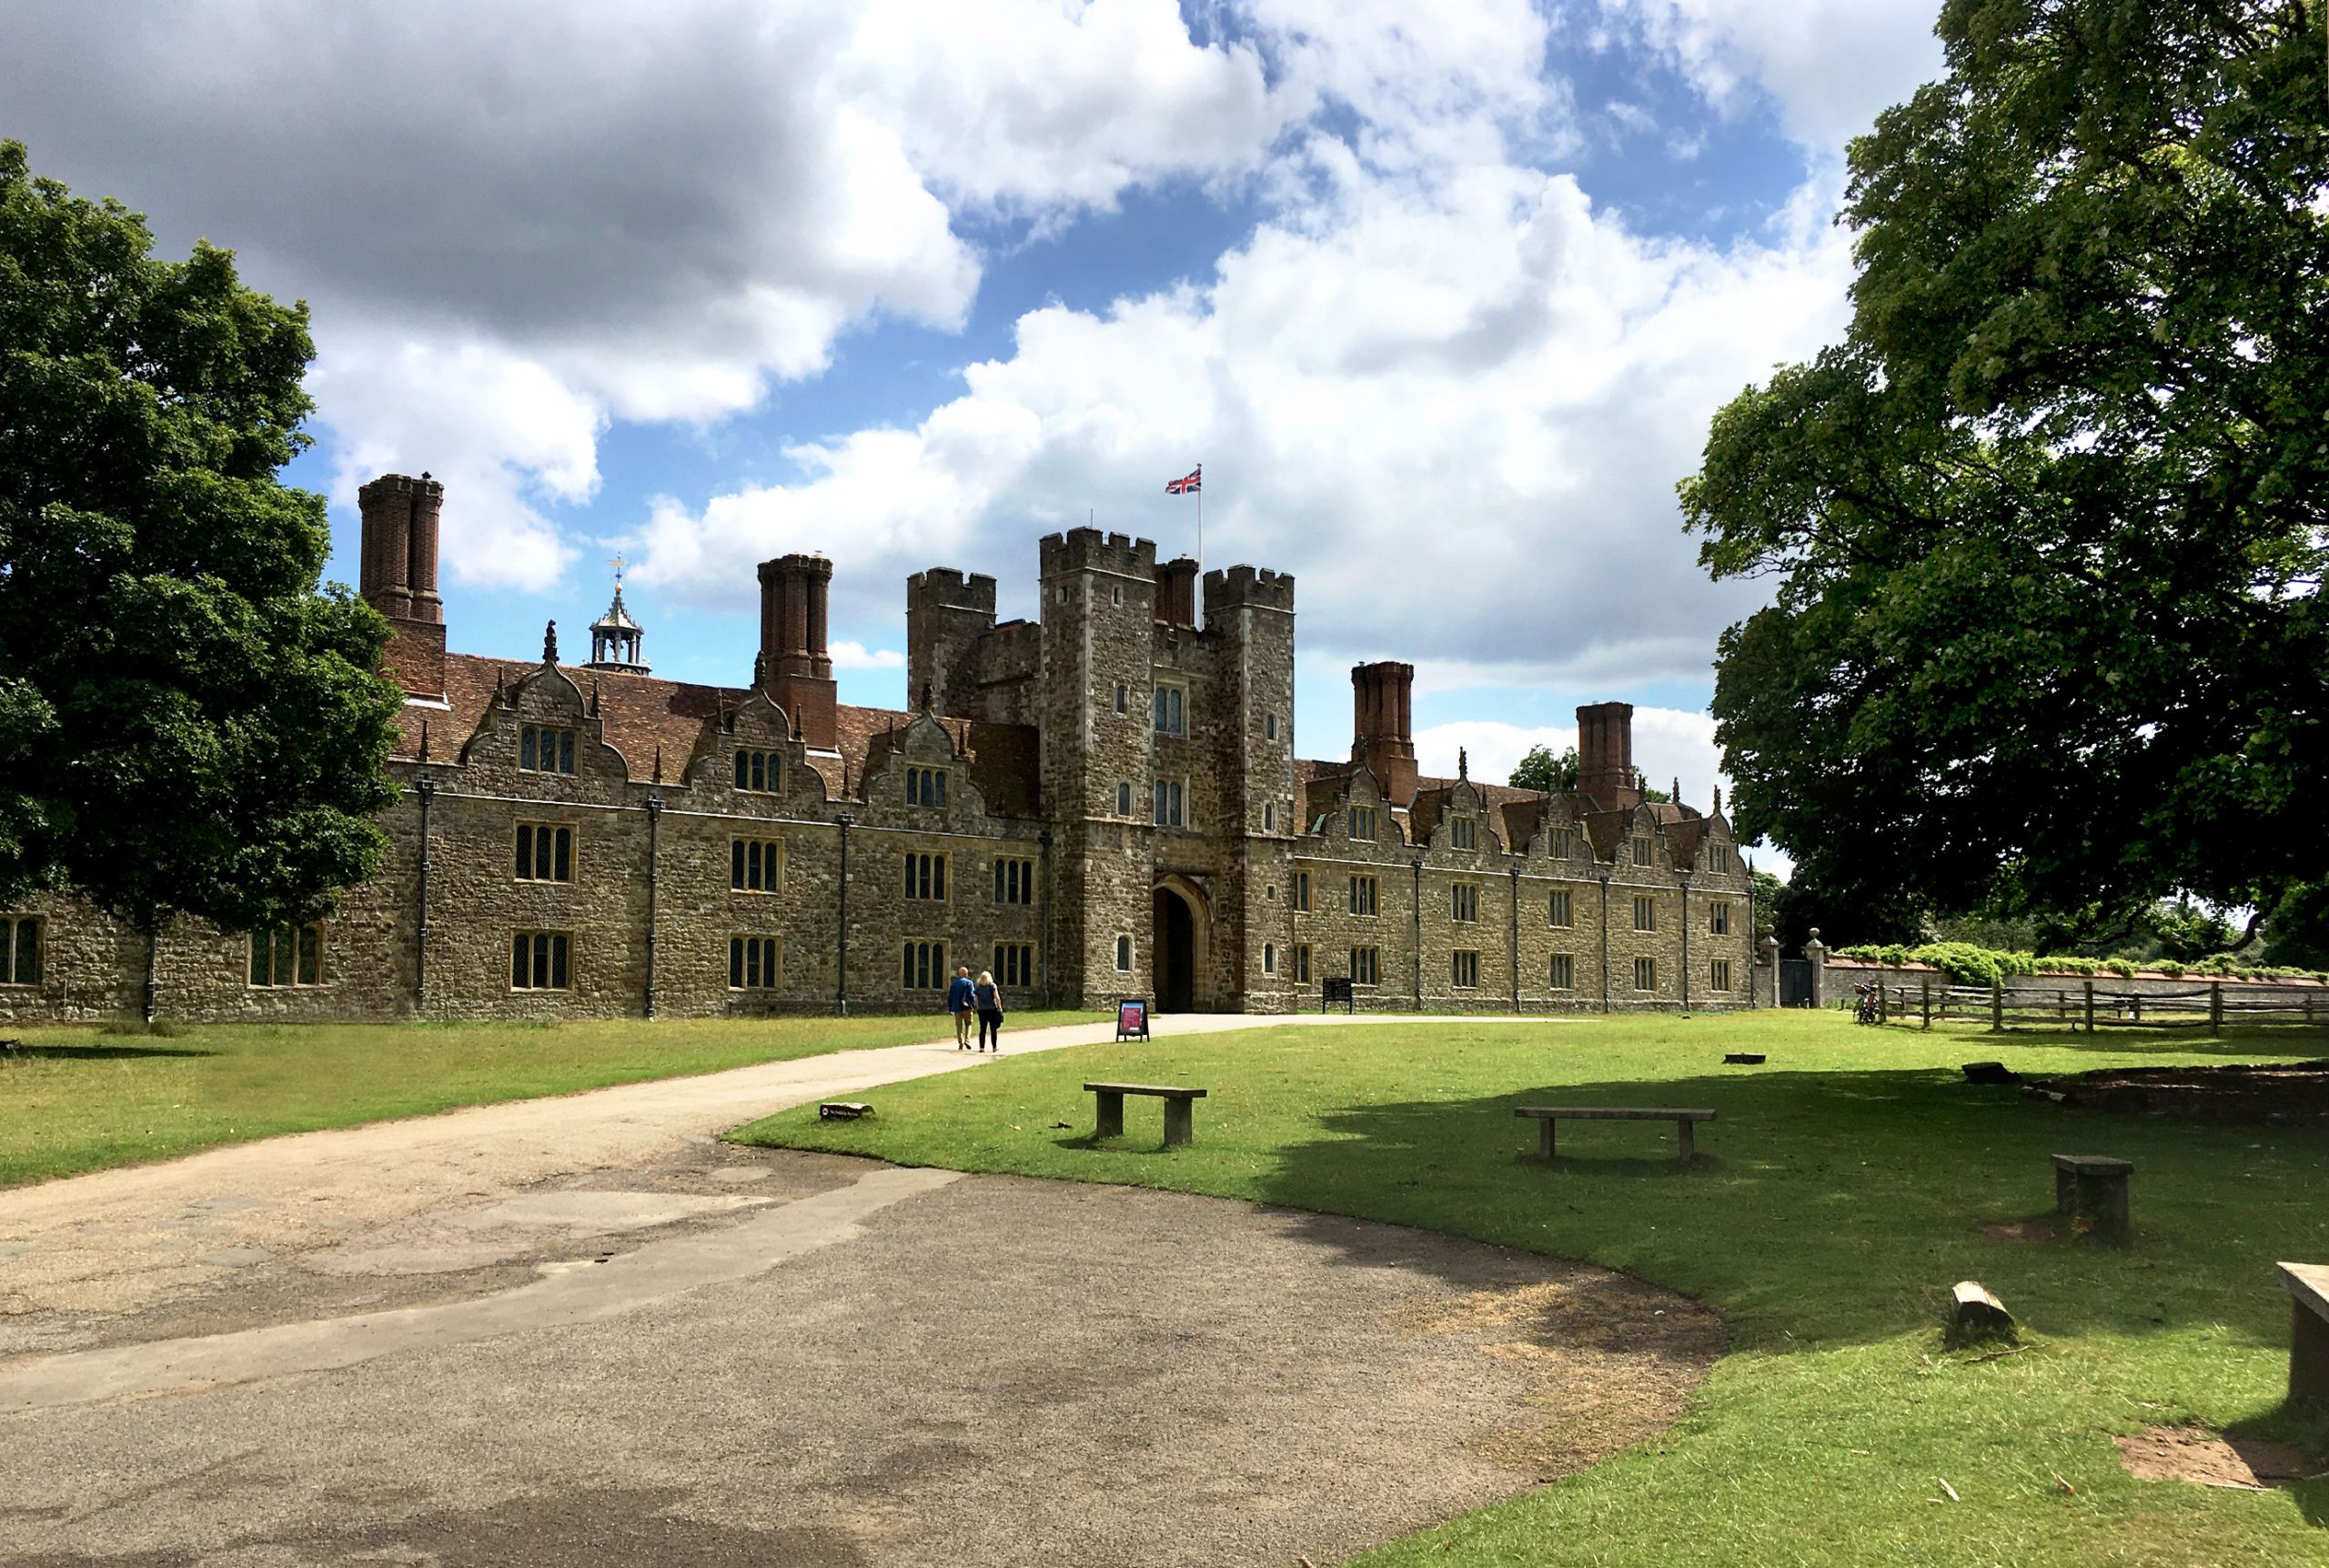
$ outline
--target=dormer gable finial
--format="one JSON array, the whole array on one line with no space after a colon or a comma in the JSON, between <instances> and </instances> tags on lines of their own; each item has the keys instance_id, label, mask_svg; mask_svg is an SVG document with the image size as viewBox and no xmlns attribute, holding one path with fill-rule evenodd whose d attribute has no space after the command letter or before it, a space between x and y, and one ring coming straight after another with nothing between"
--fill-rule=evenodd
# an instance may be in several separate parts
<instances>
[{"instance_id":1,"label":"dormer gable finial","mask_svg":"<svg viewBox=\"0 0 2329 1568\"><path fill-rule=\"evenodd\" d=\"M553 618L546 623L543 648L542 661L547 666L554 666L558 659L558 649L556 622Z\"/></svg>"},{"instance_id":2,"label":"dormer gable finial","mask_svg":"<svg viewBox=\"0 0 2329 1568\"><path fill-rule=\"evenodd\" d=\"M1467 749L1459 747L1458 760L1458 781L1468 781L1468 764Z\"/></svg>"}]
</instances>

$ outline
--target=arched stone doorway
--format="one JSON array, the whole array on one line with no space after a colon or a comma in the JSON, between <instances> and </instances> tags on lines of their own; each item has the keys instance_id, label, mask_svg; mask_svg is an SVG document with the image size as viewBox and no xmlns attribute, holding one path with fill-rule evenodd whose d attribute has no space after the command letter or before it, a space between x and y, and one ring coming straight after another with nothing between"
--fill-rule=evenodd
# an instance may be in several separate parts
<instances>
[{"instance_id":1,"label":"arched stone doorway","mask_svg":"<svg viewBox=\"0 0 2329 1568\"><path fill-rule=\"evenodd\" d=\"M1182 878L1171 877L1157 884L1153 894L1154 1006L1160 1014L1197 1011L1207 991L1206 954L1209 922L1204 895Z\"/></svg>"}]
</instances>

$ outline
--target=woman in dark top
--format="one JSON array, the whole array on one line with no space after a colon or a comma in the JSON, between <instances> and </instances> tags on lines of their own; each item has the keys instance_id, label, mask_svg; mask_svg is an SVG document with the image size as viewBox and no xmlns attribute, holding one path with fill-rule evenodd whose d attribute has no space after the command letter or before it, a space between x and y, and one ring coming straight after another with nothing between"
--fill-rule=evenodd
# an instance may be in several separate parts
<instances>
[{"instance_id":1,"label":"woman in dark top","mask_svg":"<svg viewBox=\"0 0 2329 1568\"><path fill-rule=\"evenodd\" d=\"M1000 1050L1000 1033L1004 1016L1001 1006L1000 992L990 971L982 971L976 979L974 994L979 1023L979 1050L983 1052L991 1045L998 1054Z\"/></svg>"}]
</instances>

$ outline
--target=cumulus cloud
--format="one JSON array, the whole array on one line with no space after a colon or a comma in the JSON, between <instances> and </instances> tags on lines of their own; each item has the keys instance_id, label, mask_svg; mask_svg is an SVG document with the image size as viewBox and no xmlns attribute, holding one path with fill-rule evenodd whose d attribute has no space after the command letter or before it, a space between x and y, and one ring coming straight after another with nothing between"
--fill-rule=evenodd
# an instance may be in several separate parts
<instances>
[{"instance_id":1,"label":"cumulus cloud","mask_svg":"<svg viewBox=\"0 0 2329 1568\"><path fill-rule=\"evenodd\" d=\"M1171 0L1099 0L1088 7L1001 0L979 11L842 0L773 8L751 0L679 0L649 12L603 0L559 5L348 0L321 11L289 0L200 0L93 25L85 6L56 2L12 8L0 91L39 168L86 190L122 193L176 246L202 234L237 249L254 284L315 305L321 421L365 467L428 467L461 483L467 549L447 561L457 580L537 585L564 552L539 504L591 493L597 434L612 419L711 421L756 405L772 380L815 375L851 327L884 316L954 328L974 298L981 262L955 226L950 198L1033 215L1107 205L1130 181L1246 168L1278 133L1280 116L1251 47L1194 43Z\"/></svg>"},{"instance_id":2,"label":"cumulus cloud","mask_svg":"<svg viewBox=\"0 0 2329 1568\"><path fill-rule=\"evenodd\" d=\"M1593 206L1573 178L1503 163L1447 167L1427 185L1354 160L1331 191L1221 257L1214 278L1084 311L1052 306L1021 317L1013 355L967 367L963 391L913 427L869 429L793 453L806 477L659 508L649 531L640 580L707 603L741 604L753 560L787 548L826 548L851 582L892 604L898 577L929 565L974 566L1013 579L1033 527L1080 521L1091 498L1141 497L1139 512L1100 519L1190 545L1191 508L1149 493L1197 457L1206 464L1208 554L1296 570L1306 648L1333 656L1417 658L1497 668L1505 678L1705 677L1709 628L1749 600L1707 582L1678 528L1671 486L1693 467L1709 414L1776 361L1808 352L1840 325L1850 260L1841 237L1823 227L1718 248L1643 238Z\"/></svg>"},{"instance_id":3,"label":"cumulus cloud","mask_svg":"<svg viewBox=\"0 0 2329 1568\"><path fill-rule=\"evenodd\" d=\"M837 641L830 645L829 653L835 668L846 670L894 669L905 667L905 658L902 651L883 648L869 649L862 643L855 641Z\"/></svg>"},{"instance_id":4,"label":"cumulus cloud","mask_svg":"<svg viewBox=\"0 0 2329 1568\"><path fill-rule=\"evenodd\" d=\"M1782 125L1798 142L1822 154L1840 155L1849 138L1870 129L1878 112L1905 98L1941 72L1941 54L1933 32L1935 0L1600 0L1602 15L1659 51L1715 107L1736 115L1759 92L1776 105Z\"/></svg>"}]
</instances>

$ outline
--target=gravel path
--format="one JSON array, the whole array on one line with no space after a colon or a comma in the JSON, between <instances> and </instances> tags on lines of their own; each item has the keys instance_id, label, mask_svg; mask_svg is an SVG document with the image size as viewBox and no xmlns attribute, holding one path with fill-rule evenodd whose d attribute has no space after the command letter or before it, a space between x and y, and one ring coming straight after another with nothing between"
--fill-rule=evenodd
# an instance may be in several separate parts
<instances>
[{"instance_id":1,"label":"gravel path","mask_svg":"<svg viewBox=\"0 0 2329 1568\"><path fill-rule=\"evenodd\" d=\"M949 1032L927 1044L857 1050L223 1147L170 1161L98 1172L0 1191L0 1353L75 1343L79 1315L126 1313L231 1282L241 1269L337 1243L356 1231L407 1215L477 1202L570 1173L641 1163L745 1121L788 1107L994 1060L955 1050ZM1169 1021L1174 1035L1296 1024L1312 1027L1370 1022L1336 1016L1183 1015ZM1114 1020L1011 1033L1011 1055L1109 1040Z\"/></svg>"},{"instance_id":2,"label":"gravel path","mask_svg":"<svg viewBox=\"0 0 2329 1568\"><path fill-rule=\"evenodd\" d=\"M0 1563L281 1566L361 1560L440 1564L1323 1564L1587 1464L1669 1422L1724 1342L1719 1322L1689 1302L1605 1271L1378 1224L1165 1192L925 1171L716 1142L711 1133L780 1107L980 1064L945 1042L832 1056L257 1143L0 1193L0 1434L12 1480L0 1503ZM1107 1039L1105 1023L1019 1035L1019 1051ZM1283 1019L1175 1019L1175 1032L1284 1024Z\"/></svg>"}]
</instances>

